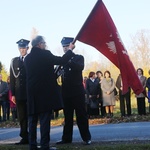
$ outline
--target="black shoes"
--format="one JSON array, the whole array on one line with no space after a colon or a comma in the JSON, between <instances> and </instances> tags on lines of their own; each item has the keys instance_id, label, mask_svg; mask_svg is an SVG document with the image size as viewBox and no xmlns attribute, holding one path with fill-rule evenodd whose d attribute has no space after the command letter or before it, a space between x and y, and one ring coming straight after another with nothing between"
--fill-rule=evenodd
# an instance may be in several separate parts
<instances>
[{"instance_id":1,"label":"black shoes","mask_svg":"<svg viewBox=\"0 0 150 150\"><path fill-rule=\"evenodd\" d=\"M55 143L58 145L61 144L68 144L73 142L71 141L67 141L61 140Z\"/></svg>"},{"instance_id":2,"label":"black shoes","mask_svg":"<svg viewBox=\"0 0 150 150\"><path fill-rule=\"evenodd\" d=\"M63 144L68 144L73 142L69 141L65 141L61 140L55 143L58 145ZM90 145L91 144L91 140L86 140L88 141L84 141L85 146L86 145Z\"/></svg>"},{"instance_id":3,"label":"black shoes","mask_svg":"<svg viewBox=\"0 0 150 150\"><path fill-rule=\"evenodd\" d=\"M84 141L85 146L86 145L90 145L91 144L91 140L86 140L88 141Z\"/></svg>"},{"instance_id":4,"label":"black shoes","mask_svg":"<svg viewBox=\"0 0 150 150\"><path fill-rule=\"evenodd\" d=\"M14 144L17 145L22 145L29 144L29 142L26 138L26 141L25 139L21 139L20 142Z\"/></svg>"},{"instance_id":5,"label":"black shoes","mask_svg":"<svg viewBox=\"0 0 150 150\"><path fill-rule=\"evenodd\" d=\"M48 150L59 150L55 147L52 147Z\"/></svg>"},{"instance_id":6,"label":"black shoes","mask_svg":"<svg viewBox=\"0 0 150 150\"><path fill-rule=\"evenodd\" d=\"M35 148L29 148L32 150L41 150L41 147L39 146ZM46 149L53 150L59 150L55 147L51 147L49 148Z\"/></svg>"}]
</instances>

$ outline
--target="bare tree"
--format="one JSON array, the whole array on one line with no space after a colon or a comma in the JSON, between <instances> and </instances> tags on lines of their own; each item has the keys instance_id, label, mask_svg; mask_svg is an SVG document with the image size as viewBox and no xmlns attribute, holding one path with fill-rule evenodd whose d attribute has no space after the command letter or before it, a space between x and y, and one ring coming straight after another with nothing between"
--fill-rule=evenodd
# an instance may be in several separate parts
<instances>
[{"instance_id":1,"label":"bare tree","mask_svg":"<svg viewBox=\"0 0 150 150\"><path fill-rule=\"evenodd\" d=\"M143 30L145 29L138 31L135 35L131 37L132 43L130 50L132 51L132 55L131 57L134 64L136 68L140 67L147 70L149 67L150 50L150 30Z\"/></svg>"},{"instance_id":2,"label":"bare tree","mask_svg":"<svg viewBox=\"0 0 150 150\"><path fill-rule=\"evenodd\" d=\"M3 77L3 81L6 81L8 76L8 72L3 64L0 62L0 75L1 73Z\"/></svg>"},{"instance_id":3,"label":"bare tree","mask_svg":"<svg viewBox=\"0 0 150 150\"><path fill-rule=\"evenodd\" d=\"M0 74L2 70L2 63L0 61Z\"/></svg>"},{"instance_id":4,"label":"bare tree","mask_svg":"<svg viewBox=\"0 0 150 150\"><path fill-rule=\"evenodd\" d=\"M31 31L31 36L30 40L32 41L32 39L33 39L37 36L39 31L34 27L33 27ZM28 52L29 54L31 50L31 46L29 46Z\"/></svg>"},{"instance_id":5,"label":"bare tree","mask_svg":"<svg viewBox=\"0 0 150 150\"><path fill-rule=\"evenodd\" d=\"M31 33L31 40L37 36L39 32L35 27L33 27Z\"/></svg>"}]
</instances>

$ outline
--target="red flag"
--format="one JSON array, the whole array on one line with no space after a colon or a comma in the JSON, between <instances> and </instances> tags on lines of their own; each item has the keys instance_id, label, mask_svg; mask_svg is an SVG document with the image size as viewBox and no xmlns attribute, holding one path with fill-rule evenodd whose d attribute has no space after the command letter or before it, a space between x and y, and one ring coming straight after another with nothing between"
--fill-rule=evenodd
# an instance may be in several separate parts
<instances>
[{"instance_id":1,"label":"red flag","mask_svg":"<svg viewBox=\"0 0 150 150\"><path fill-rule=\"evenodd\" d=\"M139 94L143 92L143 87L138 77L134 67L131 61L130 60L128 53L124 46L117 30L113 21L102 0L98 0L95 6L79 32L74 41L78 40L94 47L100 52L104 55L114 64L120 69L123 85L123 93L125 93L128 91L128 87L131 87L135 93L135 94Z\"/></svg>"}]
</instances>

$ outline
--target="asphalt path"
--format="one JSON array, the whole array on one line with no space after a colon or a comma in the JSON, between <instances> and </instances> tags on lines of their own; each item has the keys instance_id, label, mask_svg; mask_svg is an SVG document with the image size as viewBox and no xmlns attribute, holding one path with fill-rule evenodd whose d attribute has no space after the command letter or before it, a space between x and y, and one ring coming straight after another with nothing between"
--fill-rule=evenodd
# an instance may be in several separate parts
<instances>
[{"instance_id":1,"label":"asphalt path","mask_svg":"<svg viewBox=\"0 0 150 150\"><path fill-rule=\"evenodd\" d=\"M90 127L90 131L92 136L92 140L93 142L102 141L100 142L107 141L118 141L145 140L150 140L150 122L136 122L132 123L128 123L112 124L91 125ZM0 128L0 144L4 144L8 143L8 144L17 142L20 140L19 133L19 128ZM63 127L62 126L58 126L56 127L51 127L51 131L50 135L51 139L51 143L55 143L57 141L61 139ZM78 127L75 125L73 129L73 142L82 142L82 140L79 133ZM37 133L38 141L39 143L40 137L40 129L38 128Z\"/></svg>"}]
</instances>

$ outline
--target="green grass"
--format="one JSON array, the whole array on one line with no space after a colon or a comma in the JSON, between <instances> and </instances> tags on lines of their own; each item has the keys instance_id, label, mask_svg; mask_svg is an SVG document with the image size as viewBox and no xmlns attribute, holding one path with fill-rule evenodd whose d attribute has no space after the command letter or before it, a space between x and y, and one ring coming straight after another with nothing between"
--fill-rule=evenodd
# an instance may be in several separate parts
<instances>
[{"instance_id":1,"label":"green grass","mask_svg":"<svg viewBox=\"0 0 150 150\"><path fill-rule=\"evenodd\" d=\"M80 143L67 144L65 145L57 146L55 147L59 150L150 150L150 145L147 140L147 142L142 142L142 143L139 141L133 141L131 142L108 142L94 143L90 145L83 145ZM0 150L28 150L28 145L21 146L9 145L0 145Z\"/></svg>"}]
</instances>

